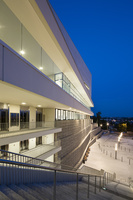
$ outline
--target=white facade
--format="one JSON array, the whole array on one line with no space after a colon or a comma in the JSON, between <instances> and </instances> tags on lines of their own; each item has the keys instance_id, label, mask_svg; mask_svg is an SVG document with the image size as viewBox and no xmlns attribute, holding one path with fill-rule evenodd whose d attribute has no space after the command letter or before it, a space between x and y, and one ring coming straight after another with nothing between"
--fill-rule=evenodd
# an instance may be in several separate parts
<instances>
[{"instance_id":1,"label":"white facade","mask_svg":"<svg viewBox=\"0 0 133 200\"><path fill-rule=\"evenodd\" d=\"M41 158L46 159L50 161L54 161L54 155L61 150L61 146L59 144L53 151L52 144L55 148L57 140L54 133L58 133L63 129L59 128L55 128L55 120L75 120L88 119L93 114L90 109L93 105L91 98L91 75L88 69L66 31L48 1L44 0L26 0L22 1L16 0L0 0L0 95L0 146L7 146L4 149L18 153L22 152L26 155L37 157L41 154ZM47 144L47 149L51 148L51 153L45 149ZM58 116L56 116L59 109Z\"/></svg>"}]
</instances>

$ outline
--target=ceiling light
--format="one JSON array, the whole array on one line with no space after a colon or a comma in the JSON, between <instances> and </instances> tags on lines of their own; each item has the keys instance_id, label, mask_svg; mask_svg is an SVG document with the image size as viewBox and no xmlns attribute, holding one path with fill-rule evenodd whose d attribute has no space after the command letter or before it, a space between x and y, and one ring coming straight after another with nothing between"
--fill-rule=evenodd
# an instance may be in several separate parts
<instances>
[{"instance_id":1,"label":"ceiling light","mask_svg":"<svg viewBox=\"0 0 133 200\"><path fill-rule=\"evenodd\" d=\"M25 53L22 49L20 52L21 55L24 55Z\"/></svg>"},{"instance_id":2,"label":"ceiling light","mask_svg":"<svg viewBox=\"0 0 133 200\"><path fill-rule=\"evenodd\" d=\"M37 105L37 107L41 107L41 105Z\"/></svg>"},{"instance_id":3,"label":"ceiling light","mask_svg":"<svg viewBox=\"0 0 133 200\"><path fill-rule=\"evenodd\" d=\"M27 103L23 102L20 104L24 105Z\"/></svg>"},{"instance_id":4,"label":"ceiling light","mask_svg":"<svg viewBox=\"0 0 133 200\"><path fill-rule=\"evenodd\" d=\"M43 67L39 67L39 70L43 70Z\"/></svg>"}]
</instances>

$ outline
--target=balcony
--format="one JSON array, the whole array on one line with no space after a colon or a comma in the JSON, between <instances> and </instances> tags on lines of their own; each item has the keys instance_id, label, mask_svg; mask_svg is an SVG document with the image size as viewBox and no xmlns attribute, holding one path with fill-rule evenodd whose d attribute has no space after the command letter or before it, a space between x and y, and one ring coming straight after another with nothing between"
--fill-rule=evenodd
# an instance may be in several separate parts
<instances>
[{"instance_id":1,"label":"balcony","mask_svg":"<svg viewBox=\"0 0 133 200\"><path fill-rule=\"evenodd\" d=\"M27 123L20 123L20 125L18 125L20 129L19 131L9 131L9 124L7 123L1 123L0 126L1 127L0 132L0 144L1 146L4 145L16 142L25 140L42 136L59 132L63 131L62 130L61 128L55 128L54 126L54 122L31 122Z\"/></svg>"},{"instance_id":2,"label":"balcony","mask_svg":"<svg viewBox=\"0 0 133 200\"><path fill-rule=\"evenodd\" d=\"M60 151L61 149L61 141L60 140L47 144L43 144L39 145L32 149L27 149L23 151L21 151L21 154L14 153L9 151L5 151L0 149L0 159L12 160L13 161L22 162L33 163L33 162L40 165L45 164L49 165L47 164L50 162L45 161L45 159L54 154ZM32 158L34 155L34 159Z\"/></svg>"}]
</instances>

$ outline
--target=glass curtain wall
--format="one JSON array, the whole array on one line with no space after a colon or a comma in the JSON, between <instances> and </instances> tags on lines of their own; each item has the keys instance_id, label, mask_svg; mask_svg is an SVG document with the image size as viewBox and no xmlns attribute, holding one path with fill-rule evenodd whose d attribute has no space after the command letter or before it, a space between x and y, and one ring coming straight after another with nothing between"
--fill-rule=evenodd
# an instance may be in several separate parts
<instances>
[{"instance_id":1,"label":"glass curtain wall","mask_svg":"<svg viewBox=\"0 0 133 200\"><path fill-rule=\"evenodd\" d=\"M9 111L6 109L0 109L0 131L7 131L9 127Z\"/></svg>"}]
</instances>

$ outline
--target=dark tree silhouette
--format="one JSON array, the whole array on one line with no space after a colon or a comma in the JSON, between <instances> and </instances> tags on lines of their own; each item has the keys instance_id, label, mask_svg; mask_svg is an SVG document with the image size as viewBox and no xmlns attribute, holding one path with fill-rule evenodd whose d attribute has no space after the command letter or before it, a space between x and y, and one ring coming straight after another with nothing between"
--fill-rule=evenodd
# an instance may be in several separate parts
<instances>
[{"instance_id":1,"label":"dark tree silhouette","mask_svg":"<svg viewBox=\"0 0 133 200\"><path fill-rule=\"evenodd\" d=\"M97 114L96 112L97 117L97 121L99 127L100 125L101 113L102 112L98 112Z\"/></svg>"}]
</instances>

